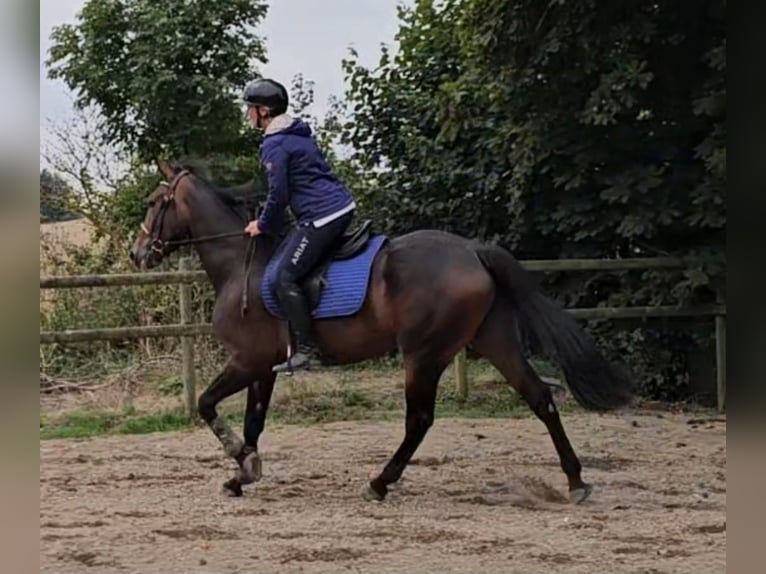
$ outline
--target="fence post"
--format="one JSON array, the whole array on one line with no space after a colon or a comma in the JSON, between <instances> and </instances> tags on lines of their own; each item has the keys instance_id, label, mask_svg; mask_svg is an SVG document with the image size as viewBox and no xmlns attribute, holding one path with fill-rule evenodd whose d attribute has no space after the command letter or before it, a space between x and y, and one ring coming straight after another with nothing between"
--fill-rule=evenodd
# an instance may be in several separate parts
<instances>
[{"instance_id":1,"label":"fence post","mask_svg":"<svg viewBox=\"0 0 766 574\"><path fill-rule=\"evenodd\" d=\"M715 316L716 355L716 372L717 394L717 406L719 412L723 412L725 407L726 389L726 316L720 313ZM718 298L718 303L722 304L722 298L719 291Z\"/></svg>"},{"instance_id":2,"label":"fence post","mask_svg":"<svg viewBox=\"0 0 766 574\"><path fill-rule=\"evenodd\" d=\"M182 336L182 375L187 416L192 420L196 419L197 415L196 387L194 357L194 338L190 336ZM191 284L187 283L182 283L179 288L180 324L185 325L192 323ZM179 262L179 270L186 271L191 270L191 257L182 257Z\"/></svg>"},{"instance_id":3,"label":"fence post","mask_svg":"<svg viewBox=\"0 0 766 574\"><path fill-rule=\"evenodd\" d=\"M454 358L454 368L456 383L456 389L459 400L465 400L467 397L468 391L466 367L466 350L462 349Z\"/></svg>"}]
</instances>

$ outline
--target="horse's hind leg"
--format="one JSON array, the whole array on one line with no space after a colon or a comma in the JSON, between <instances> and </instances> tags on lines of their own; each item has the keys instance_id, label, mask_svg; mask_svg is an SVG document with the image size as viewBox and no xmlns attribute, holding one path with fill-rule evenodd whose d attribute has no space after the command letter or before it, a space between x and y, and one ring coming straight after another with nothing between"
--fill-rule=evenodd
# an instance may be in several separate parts
<instances>
[{"instance_id":1,"label":"horse's hind leg","mask_svg":"<svg viewBox=\"0 0 766 574\"><path fill-rule=\"evenodd\" d=\"M224 449L225 454L235 459L240 466L246 457L245 444L218 414L215 408L220 401L250 385L255 377L253 371L238 366L230 361L223 370L200 396L198 402L198 410L201 417L220 441ZM242 495L241 487L233 490L227 487L231 494Z\"/></svg>"},{"instance_id":2,"label":"horse's hind leg","mask_svg":"<svg viewBox=\"0 0 766 574\"><path fill-rule=\"evenodd\" d=\"M406 375L405 384L406 410L405 436L401 444L381 473L368 484L364 493L365 497L370 500L383 500L388 492L388 485L397 481L433 423L436 394L439 379L447 363L438 365L418 360L412 356L404 356L404 363Z\"/></svg>"},{"instance_id":3,"label":"horse's hind leg","mask_svg":"<svg viewBox=\"0 0 766 574\"><path fill-rule=\"evenodd\" d=\"M433 423L438 382L443 371L458 351L470 342L492 304L494 293L494 286L490 277L472 252L456 250L448 268L437 265L422 270L418 283L408 290L402 286L412 284L412 277L393 277L386 287L391 290L392 314L400 328L396 339L404 358L406 411L405 436L401 444L381 473L366 486L365 498L381 501L386 496L389 485L398 480ZM418 262L413 260L410 264L417 268Z\"/></svg>"},{"instance_id":4,"label":"horse's hind leg","mask_svg":"<svg viewBox=\"0 0 766 574\"><path fill-rule=\"evenodd\" d=\"M571 502L579 503L587 498L592 488L581 480L581 465L564 430L558 412L552 399L550 387L542 381L522 354L521 346L516 335L516 321L512 308L503 298L497 298L491 310L478 332L473 342L473 348L488 359L520 394L540 420L545 424L560 459L561 466L568 479Z\"/></svg>"}]
</instances>

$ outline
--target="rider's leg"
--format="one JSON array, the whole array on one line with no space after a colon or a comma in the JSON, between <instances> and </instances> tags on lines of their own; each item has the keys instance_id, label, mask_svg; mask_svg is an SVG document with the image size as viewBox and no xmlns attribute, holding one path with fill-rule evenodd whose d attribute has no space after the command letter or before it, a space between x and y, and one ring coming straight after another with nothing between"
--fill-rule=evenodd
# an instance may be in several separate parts
<instances>
[{"instance_id":1,"label":"rider's leg","mask_svg":"<svg viewBox=\"0 0 766 574\"><path fill-rule=\"evenodd\" d=\"M297 350L285 363L275 366L273 370L279 372L321 365L321 358L313 333L311 312L307 298L303 292L300 283L319 261L324 258L337 240L347 230L353 215L349 213L321 227L305 226L297 228L282 256L277 278L278 282L277 294L282 308L286 314L297 343Z\"/></svg>"}]
</instances>

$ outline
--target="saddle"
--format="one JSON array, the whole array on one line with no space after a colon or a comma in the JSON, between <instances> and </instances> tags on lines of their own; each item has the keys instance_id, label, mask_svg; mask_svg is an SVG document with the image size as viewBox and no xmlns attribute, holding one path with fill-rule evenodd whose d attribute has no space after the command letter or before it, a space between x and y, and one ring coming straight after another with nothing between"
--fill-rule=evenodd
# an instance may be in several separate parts
<instances>
[{"instance_id":1,"label":"saddle","mask_svg":"<svg viewBox=\"0 0 766 574\"><path fill-rule=\"evenodd\" d=\"M315 309L319 303L322 290L327 284L326 273L333 261L349 259L364 251L371 237L371 230L372 220L367 219L362 221L358 226L348 231L341 236L325 258L319 262L300 284L306 296L311 310Z\"/></svg>"}]
</instances>

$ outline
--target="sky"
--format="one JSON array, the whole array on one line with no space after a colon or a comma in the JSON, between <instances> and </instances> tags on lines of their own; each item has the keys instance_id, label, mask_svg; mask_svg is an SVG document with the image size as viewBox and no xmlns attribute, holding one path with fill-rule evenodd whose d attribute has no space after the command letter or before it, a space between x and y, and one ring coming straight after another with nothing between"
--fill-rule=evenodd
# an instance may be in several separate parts
<instances>
[{"instance_id":1,"label":"sky","mask_svg":"<svg viewBox=\"0 0 766 574\"><path fill-rule=\"evenodd\" d=\"M341 60L348 55L348 46L354 46L363 65L374 66L378 60L381 44L385 43L395 50L394 37L398 28L396 9L398 3L413 4L411 0L286 0L270 0L268 13L258 31L265 40L269 62L260 68L264 76L272 77L288 86L295 75L301 71L306 79L314 81L315 103L310 111L322 118L327 107L327 99L331 94L342 95L344 88ZM48 117L58 121L71 115L73 96L64 83L48 79L44 63L48 56L51 29L57 25L76 22L76 15L86 0L40 0L40 143L42 148L47 136Z\"/></svg>"}]
</instances>

